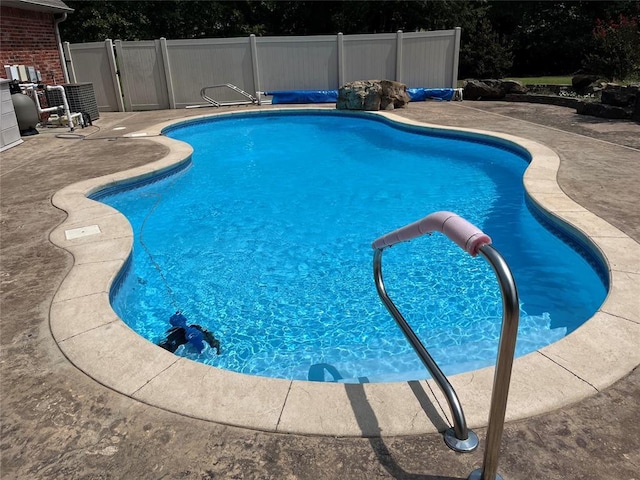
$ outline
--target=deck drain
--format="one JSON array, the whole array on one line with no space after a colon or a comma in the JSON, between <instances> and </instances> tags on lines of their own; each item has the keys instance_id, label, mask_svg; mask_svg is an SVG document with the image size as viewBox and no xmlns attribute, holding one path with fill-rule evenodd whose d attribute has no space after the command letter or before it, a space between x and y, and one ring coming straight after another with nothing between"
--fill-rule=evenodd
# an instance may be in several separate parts
<instances>
[{"instance_id":1,"label":"deck drain","mask_svg":"<svg viewBox=\"0 0 640 480\"><path fill-rule=\"evenodd\" d=\"M98 225L92 225L83 227L67 230L65 230L65 236L67 240L70 240L84 237L94 235L101 233L101 231Z\"/></svg>"}]
</instances>

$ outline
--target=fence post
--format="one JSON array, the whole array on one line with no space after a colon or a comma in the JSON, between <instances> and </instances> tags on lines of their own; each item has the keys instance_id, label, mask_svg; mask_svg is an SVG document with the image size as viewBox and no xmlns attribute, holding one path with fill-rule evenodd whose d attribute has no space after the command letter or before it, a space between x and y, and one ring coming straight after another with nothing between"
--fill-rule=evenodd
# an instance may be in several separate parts
<instances>
[{"instance_id":1,"label":"fence post","mask_svg":"<svg viewBox=\"0 0 640 480\"><path fill-rule=\"evenodd\" d=\"M398 82L402 82L402 75L403 53L402 49L403 45L403 34L402 30L398 30L396 36L396 69L395 80Z\"/></svg>"},{"instance_id":2,"label":"fence post","mask_svg":"<svg viewBox=\"0 0 640 480\"><path fill-rule=\"evenodd\" d=\"M257 43L255 34L251 34L249 38L250 43L250 47L252 62L252 67L254 86L254 94L256 98L260 98L261 94L257 92L261 92L258 57L257 47Z\"/></svg>"},{"instance_id":3,"label":"fence post","mask_svg":"<svg viewBox=\"0 0 640 480\"><path fill-rule=\"evenodd\" d=\"M115 95L118 108L118 111L124 112L125 108L123 103L122 92L119 81L118 69L114 52L114 48L111 39L105 39L105 46L110 69L112 83Z\"/></svg>"},{"instance_id":4,"label":"fence post","mask_svg":"<svg viewBox=\"0 0 640 480\"><path fill-rule=\"evenodd\" d=\"M169 104L169 109L176 109L174 91L170 66L168 52L167 41L165 37L160 37L160 47L162 58L165 78L167 89Z\"/></svg>"},{"instance_id":5,"label":"fence post","mask_svg":"<svg viewBox=\"0 0 640 480\"><path fill-rule=\"evenodd\" d=\"M69 42L64 42L63 45L64 54L67 65L67 70L69 74L69 83L78 83L71 53L70 44Z\"/></svg>"},{"instance_id":6,"label":"fence post","mask_svg":"<svg viewBox=\"0 0 640 480\"><path fill-rule=\"evenodd\" d=\"M456 27L454 31L454 54L452 70L452 75L451 88L457 88L458 73L459 63L459 54L461 39L461 27Z\"/></svg>"},{"instance_id":7,"label":"fence post","mask_svg":"<svg viewBox=\"0 0 640 480\"><path fill-rule=\"evenodd\" d=\"M121 97L119 97L123 99L123 111L133 111L131 104L130 94L129 94L126 77L126 73L125 69L122 64L122 59L124 58L122 40L114 40L116 54L121 60L121 65L119 71L119 76L121 83L121 88L120 83L118 84L121 89Z\"/></svg>"},{"instance_id":8,"label":"fence post","mask_svg":"<svg viewBox=\"0 0 640 480\"><path fill-rule=\"evenodd\" d=\"M343 33L339 32L337 35L337 59L338 63L337 67L338 73L338 88L345 84L344 79L344 42Z\"/></svg>"}]
</instances>

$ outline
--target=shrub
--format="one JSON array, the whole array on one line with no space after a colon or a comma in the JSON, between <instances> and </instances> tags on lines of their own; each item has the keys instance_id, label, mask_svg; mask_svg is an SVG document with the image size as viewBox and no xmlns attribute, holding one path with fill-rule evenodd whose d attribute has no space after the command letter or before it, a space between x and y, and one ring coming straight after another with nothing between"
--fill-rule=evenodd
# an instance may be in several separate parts
<instances>
[{"instance_id":1,"label":"shrub","mask_svg":"<svg viewBox=\"0 0 640 480\"><path fill-rule=\"evenodd\" d=\"M612 79L623 80L629 78L640 78L640 32L638 28L638 18L620 15L616 21L612 20L606 21L597 19L593 32L596 42L596 47L592 53L588 54L583 64L585 70L605 76Z\"/></svg>"}]
</instances>

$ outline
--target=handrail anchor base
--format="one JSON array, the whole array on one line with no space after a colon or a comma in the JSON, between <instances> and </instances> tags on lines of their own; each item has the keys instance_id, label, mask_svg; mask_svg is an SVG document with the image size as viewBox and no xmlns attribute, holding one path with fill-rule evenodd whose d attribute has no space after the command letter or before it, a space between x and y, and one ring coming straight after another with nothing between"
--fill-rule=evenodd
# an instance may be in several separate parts
<instances>
[{"instance_id":1,"label":"handrail anchor base","mask_svg":"<svg viewBox=\"0 0 640 480\"><path fill-rule=\"evenodd\" d=\"M479 444L479 440L477 435L473 431L469 429L467 431L468 436L467 439L461 440L458 438L456 436L454 428L448 428L444 433L444 440L447 446L451 449L455 451L464 453L473 451L477 448Z\"/></svg>"},{"instance_id":2,"label":"handrail anchor base","mask_svg":"<svg viewBox=\"0 0 640 480\"><path fill-rule=\"evenodd\" d=\"M485 479L483 476L483 468L479 468L473 471L472 471L467 480L504 480L503 477L496 473L494 479Z\"/></svg>"}]
</instances>

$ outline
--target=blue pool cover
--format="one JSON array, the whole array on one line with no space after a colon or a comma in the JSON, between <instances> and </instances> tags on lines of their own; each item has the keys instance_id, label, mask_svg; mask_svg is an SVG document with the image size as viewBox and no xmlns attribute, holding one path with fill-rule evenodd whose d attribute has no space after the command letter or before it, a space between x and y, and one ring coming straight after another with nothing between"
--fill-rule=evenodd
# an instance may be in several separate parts
<instances>
[{"instance_id":1,"label":"blue pool cover","mask_svg":"<svg viewBox=\"0 0 640 480\"><path fill-rule=\"evenodd\" d=\"M291 90L289 91L277 91L265 92L265 95L272 97L272 104L295 104L318 103L336 103L338 96L338 90ZM449 101L453 98L454 89L450 88L440 88L436 89L430 88L408 88L407 91L411 97L411 101L424 101L428 99L443 100Z\"/></svg>"}]
</instances>

